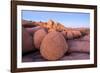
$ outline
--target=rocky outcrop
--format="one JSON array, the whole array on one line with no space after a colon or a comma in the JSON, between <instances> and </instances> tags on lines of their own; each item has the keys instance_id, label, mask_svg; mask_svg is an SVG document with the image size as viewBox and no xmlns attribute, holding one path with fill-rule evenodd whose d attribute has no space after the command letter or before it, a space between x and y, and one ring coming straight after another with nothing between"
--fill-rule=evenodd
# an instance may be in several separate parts
<instances>
[{"instance_id":1,"label":"rocky outcrop","mask_svg":"<svg viewBox=\"0 0 100 73\"><path fill-rule=\"evenodd\" d=\"M89 31L88 33L89 29L81 28L83 29L79 28L74 29L76 28L72 29L74 28L68 28L66 27L62 24L58 22L56 22L50 19L51 20L49 20L46 22L41 22L43 21L37 22L33 21L23 24L24 28L25 26L29 27L33 27L37 26L48 29L48 32L51 32L57 30L55 31L62 32L63 33L65 38L68 39L72 39L83 36L89 33Z\"/></svg>"}]
</instances>

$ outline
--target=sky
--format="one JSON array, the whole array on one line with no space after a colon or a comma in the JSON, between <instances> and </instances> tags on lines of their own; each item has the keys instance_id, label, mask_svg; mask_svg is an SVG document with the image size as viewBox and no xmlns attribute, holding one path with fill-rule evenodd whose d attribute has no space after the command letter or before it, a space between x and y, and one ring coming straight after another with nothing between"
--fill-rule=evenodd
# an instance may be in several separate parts
<instances>
[{"instance_id":1,"label":"sky","mask_svg":"<svg viewBox=\"0 0 100 73\"><path fill-rule=\"evenodd\" d=\"M47 11L36 11L22 10L22 18L23 20L38 21L42 21L46 22L51 19L52 20L56 21L62 24L67 27L77 28L78 27L90 27L90 14L88 13L83 13L69 12L61 12Z\"/></svg>"}]
</instances>

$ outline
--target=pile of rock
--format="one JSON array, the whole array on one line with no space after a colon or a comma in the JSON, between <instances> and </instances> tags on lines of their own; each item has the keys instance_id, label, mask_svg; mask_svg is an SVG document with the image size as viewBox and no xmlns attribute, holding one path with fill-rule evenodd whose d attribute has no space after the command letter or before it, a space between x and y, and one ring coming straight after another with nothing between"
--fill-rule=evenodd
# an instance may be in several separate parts
<instances>
[{"instance_id":1,"label":"pile of rock","mask_svg":"<svg viewBox=\"0 0 100 73\"><path fill-rule=\"evenodd\" d=\"M89 42L86 43L87 42L82 42L80 38L80 44L78 39L77 41L77 38L83 37L85 35L87 35L87 33L85 29L78 30L74 29L69 29L65 27L61 24L53 21L54 20L50 20L47 22L36 22L26 23L22 24L23 28L22 29L22 50L23 54L27 52L38 50L43 58L47 60L57 60L62 58L62 56L63 58L65 54L71 52L89 52ZM87 40L89 41L89 39Z\"/></svg>"}]
</instances>

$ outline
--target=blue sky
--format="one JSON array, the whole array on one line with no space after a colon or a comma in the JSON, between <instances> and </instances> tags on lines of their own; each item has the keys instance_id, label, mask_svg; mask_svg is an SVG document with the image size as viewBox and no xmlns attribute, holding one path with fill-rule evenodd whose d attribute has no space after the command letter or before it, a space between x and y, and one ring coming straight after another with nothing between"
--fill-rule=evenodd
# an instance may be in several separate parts
<instances>
[{"instance_id":1,"label":"blue sky","mask_svg":"<svg viewBox=\"0 0 100 73\"><path fill-rule=\"evenodd\" d=\"M49 20L50 19L51 19L58 22L63 24L67 27L73 27L71 28L77 27L75 28L80 27L89 27L90 23L90 14L88 13L83 13L69 12L54 12L40 11L33 11L23 10L22 13L22 19L26 20L35 21L44 21L45 22Z\"/></svg>"}]
</instances>

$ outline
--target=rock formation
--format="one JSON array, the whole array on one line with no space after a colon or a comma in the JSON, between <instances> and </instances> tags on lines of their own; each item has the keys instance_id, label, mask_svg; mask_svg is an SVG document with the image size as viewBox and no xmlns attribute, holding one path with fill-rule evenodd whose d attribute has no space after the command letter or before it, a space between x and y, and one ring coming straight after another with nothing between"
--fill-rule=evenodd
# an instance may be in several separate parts
<instances>
[{"instance_id":1,"label":"rock formation","mask_svg":"<svg viewBox=\"0 0 100 73\"><path fill-rule=\"evenodd\" d=\"M71 58L71 55L70 58L67 56L63 58L61 57L63 57L65 53L82 52L84 52L89 53L90 51L90 38L89 36L90 32L88 28L70 28L66 27L62 24L58 22L52 21L54 20L49 20L46 22L39 21L41 22L29 21L29 22L24 20L22 23L22 28L23 26L22 33L22 51L25 52L36 50L35 48L37 48L37 50L39 50L42 57L40 57L46 60L55 60L62 59L62 60L66 58L67 58L66 60ZM75 59L79 57L76 57L76 58L73 56L74 58L72 59ZM86 57L85 58L90 58L88 57L90 56ZM82 58L83 60L84 58L84 57ZM25 60L26 62L26 59Z\"/></svg>"}]
</instances>

